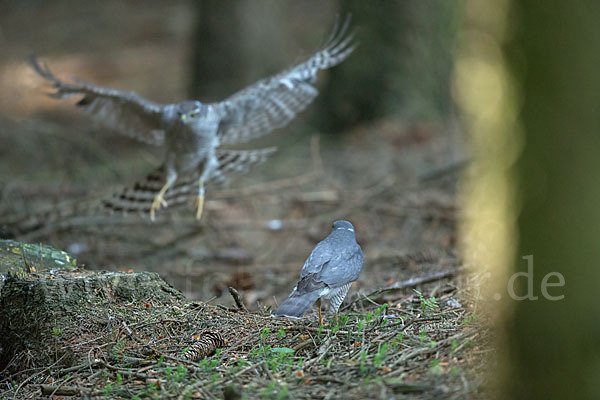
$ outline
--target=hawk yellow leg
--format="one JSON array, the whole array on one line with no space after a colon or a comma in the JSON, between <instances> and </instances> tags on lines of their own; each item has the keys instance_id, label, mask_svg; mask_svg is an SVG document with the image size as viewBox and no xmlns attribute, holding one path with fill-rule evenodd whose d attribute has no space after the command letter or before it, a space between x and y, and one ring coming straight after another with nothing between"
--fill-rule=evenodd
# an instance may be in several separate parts
<instances>
[{"instance_id":1,"label":"hawk yellow leg","mask_svg":"<svg viewBox=\"0 0 600 400\"><path fill-rule=\"evenodd\" d=\"M323 323L322 319L321 306L321 299L319 298L316 303L317 303L318 307L319 325L321 326Z\"/></svg>"},{"instance_id":2,"label":"hawk yellow leg","mask_svg":"<svg viewBox=\"0 0 600 400\"><path fill-rule=\"evenodd\" d=\"M150 217L151 221L155 221L155 211L159 209L160 209L161 206L166 207L167 207L167 203L164 199L164 195L169 188L171 186L172 182L168 180L155 197L152 204L150 212Z\"/></svg>"},{"instance_id":3,"label":"hawk yellow leg","mask_svg":"<svg viewBox=\"0 0 600 400\"><path fill-rule=\"evenodd\" d=\"M196 219L198 220L201 218L203 210L204 198L204 194L205 190L203 184L203 179L204 178L200 177L199 182L199 190L197 204L197 208Z\"/></svg>"}]
</instances>

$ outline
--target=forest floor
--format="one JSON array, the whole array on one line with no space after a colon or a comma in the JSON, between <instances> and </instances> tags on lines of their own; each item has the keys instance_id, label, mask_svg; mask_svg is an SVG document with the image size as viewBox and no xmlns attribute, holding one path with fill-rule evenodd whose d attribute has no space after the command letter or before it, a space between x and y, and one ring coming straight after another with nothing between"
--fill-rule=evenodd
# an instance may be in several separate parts
<instances>
[{"instance_id":1,"label":"forest floor","mask_svg":"<svg viewBox=\"0 0 600 400\"><path fill-rule=\"evenodd\" d=\"M357 296L343 305L338 320L330 318L320 327L315 315L299 321L273 317L267 312L246 312L243 308L195 302L180 298L158 301L156 294L133 300L115 297L95 307L84 301L82 307L88 315L67 326L54 327L48 347L51 355L43 365L26 349L14 355L0 374L0 398L172 398L272 398L276 399L355 398L473 398L481 396L491 349L490 336L476 313L476 293L468 288L477 286L477 274L444 267L444 273L413 279Z\"/></svg>"},{"instance_id":2,"label":"forest floor","mask_svg":"<svg viewBox=\"0 0 600 400\"><path fill-rule=\"evenodd\" d=\"M209 188L205 215L199 223L193 220L193 209L165 210L155 224L148 223L147 216L76 215L87 207L72 207L108 190L106 182L127 175L125 164L115 163L111 174L101 167L107 160L64 165L64 183L51 185L26 164L21 181L5 182L2 198L21 201L2 202L2 221L19 221L18 215L41 220L21 232L18 225L4 225L4 235L16 232L15 239L47 244L73 252L88 270L155 271L188 297L160 303L149 297L106 304L103 312L121 322L112 330L96 322L59 328L55 336L60 345L76 349L79 356L65 364L60 352L44 366L31 363L26 352L15 355L0 373L0 398L39 398L41 394L55 398L241 398L469 398L480 397L494 352L479 304L480 275L462 265L457 248L456 170L449 159L446 133L431 126L411 126L382 122L350 132L337 140L293 136L270 161L279 168L267 165L227 188ZM304 261L316 243L328 234L335 219L351 219L366 257L364 270L342 306L338 320L329 319L320 327L314 310L302 320L274 319L269 313L290 293ZM20 137L4 137L5 145L31 147L41 129L20 126ZM81 146L82 154L94 154L94 145L83 135L65 146ZM237 308L227 287L236 287L249 312ZM61 217L41 211L50 205ZM99 170L92 182L85 173ZM202 352L212 350L217 343L217 350L206 358ZM146 157L148 165L155 161L152 155Z\"/></svg>"}]
</instances>

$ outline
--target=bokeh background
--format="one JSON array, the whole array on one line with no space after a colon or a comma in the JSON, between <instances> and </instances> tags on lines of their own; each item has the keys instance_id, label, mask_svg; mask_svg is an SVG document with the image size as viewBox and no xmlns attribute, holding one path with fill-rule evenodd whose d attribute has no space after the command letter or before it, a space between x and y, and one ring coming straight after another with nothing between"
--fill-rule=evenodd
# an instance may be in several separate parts
<instances>
[{"instance_id":1,"label":"bokeh background","mask_svg":"<svg viewBox=\"0 0 600 400\"><path fill-rule=\"evenodd\" d=\"M288 295L312 247L329 233L333 220L346 218L354 223L367 259L365 273L355 288L367 290L431 272L455 262L455 174L466 159L461 131L452 100L452 64L461 11L454 2L426 1L305 1L301 2L208 0L204 1L85 2L5 1L0 4L0 219L3 237L48 244L74 253L80 262L93 269L157 271L191 298L231 304L226 288L231 285L241 290L250 308L274 306ZM290 125L245 146L252 149L275 145L280 150L262 165L224 187L208 186L206 210L201 222L195 222L193 207L166 210L153 225L146 216L109 216L87 212L85 207L135 181L160 164L162 152L95 125L73 107L74 101L57 101L44 95L50 90L26 63L33 52L66 81L75 76L98 85L133 91L156 102L170 103L190 98L208 102L222 99L254 82L304 60L327 38L337 18L350 14L360 46L345 63L319 75L317 100ZM429 262L417 269L414 259Z\"/></svg>"}]
</instances>

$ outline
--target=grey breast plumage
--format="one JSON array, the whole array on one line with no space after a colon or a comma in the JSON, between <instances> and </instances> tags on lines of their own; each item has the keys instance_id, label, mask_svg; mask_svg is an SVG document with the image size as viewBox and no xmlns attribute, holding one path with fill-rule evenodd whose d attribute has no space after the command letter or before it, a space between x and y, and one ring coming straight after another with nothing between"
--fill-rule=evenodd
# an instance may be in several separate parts
<instances>
[{"instance_id":1,"label":"grey breast plumage","mask_svg":"<svg viewBox=\"0 0 600 400\"><path fill-rule=\"evenodd\" d=\"M298 283L289 296L277 309L272 316L284 316L294 318L301 318L315 303L318 299L329 300L329 313L336 313L345 297L351 285L360 275L364 261L364 255L356 240L354 228L349 221L334 221L332 232L322 241L317 244L303 266Z\"/></svg>"},{"instance_id":2,"label":"grey breast plumage","mask_svg":"<svg viewBox=\"0 0 600 400\"><path fill-rule=\"evenodd\" d=\"M145 99L134 93L101 87L79 80L68 83L57 78L48 67L32 56L31 63L33 69L57 90L49 95L58 99L81 96L77 106L94 120L121 133L150 144L167 147L164 164L135 185L105 201L109 208L127 211L135 211L152 207L180 198L185 193L194 193L193 186L202 195L204 182L215 180L223 181L225 172L244 171L248 165L264 160L270 149L232 152L220 151L219 146L247 141L284 126L309 105L318 93L314 85L318 71L338 65L351 54L356 46L352 33L348 34L349 17L343 23L336 25L328 41L306 61L269 78L258 81L221 102L207 103L191 100L173 104L159 104ZM179 192L170 194L178 188Z\"/></svg>"}]
</instances>

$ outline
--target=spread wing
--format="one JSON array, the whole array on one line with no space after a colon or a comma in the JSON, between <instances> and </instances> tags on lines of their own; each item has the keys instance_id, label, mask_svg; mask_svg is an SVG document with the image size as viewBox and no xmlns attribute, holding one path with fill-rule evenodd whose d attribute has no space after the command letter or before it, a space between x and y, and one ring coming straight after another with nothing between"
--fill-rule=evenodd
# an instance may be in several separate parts
<instances>
[{"instance_id":1,"label":"spread wing","mask_svg":"<svg viewBox=\"0 0 600 400\"><path fill-rule=\"evenodd\" d=\"M150 144L159 145L164 142L164 131L161 120L165 106L146 100L135 93L100 87L83 81L78 80L72 84L61 81L52 72L47 65L40 63L35 56L31 56L30 61L32 67L40 76L49 81L57 91L48 95L52 98L62 99L77 95L83 96L77 105L93 119L118 132Z\"/></svg>"},{"instance_id":2,"label":"spread wing","mask_svg":"<svg viewBox=\"0 0 600 400\"><path fill-rule=\"evenodd\" d=\"M354 34L345 35L351 18L347 18L339 28L337 23L327 43L306 61L274 76L261 80L221 102L214 104L221 116L221 122L218 133L222 144L227 144L243 142L267 133L277 128L283 127L308 106L318 94L317 89L311 85L316 81L317 72L339 64L351 54L357 45L353 40Z\"/></svg>"}]
</instances>

